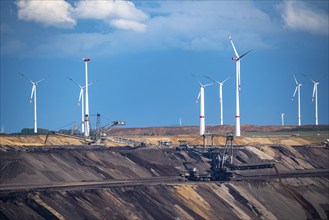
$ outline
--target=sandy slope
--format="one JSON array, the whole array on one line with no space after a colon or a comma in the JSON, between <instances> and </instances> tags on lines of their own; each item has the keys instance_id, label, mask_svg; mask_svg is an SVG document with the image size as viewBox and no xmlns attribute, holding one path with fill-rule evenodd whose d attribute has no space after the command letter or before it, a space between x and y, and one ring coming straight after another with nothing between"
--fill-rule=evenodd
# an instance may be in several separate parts
<instances>
[{"instance_id":1,"label":"sandy slope","mask_svg":"<svg viewBox=\"0 0 329 220\"><path fill-rule=\"evenodd\" d=\"M237 145L289 145L305 145L320 144L325 141L325 137L321 138L299 137L288 137L284 136L280 137L246 137L240 136L242 137L234 137L234 144ZM198 135L184 135L166 136L162 136L123 136L124 138L141 141L144 141L149 144L154 145L158 145L158 141L170 141L174 145L179 145L179 141L186 141L187 144L192 145L203 145L203 138ZM207 145L221 145L225 145L226 140L226 136L215 136L212 140L209 136L206 141Z\"/></svg>"},{"instance_id":2,"label":"sandy slope","mask_svg":"<svg viewBox=\"0 0 329 220\"><path fill-rule=\"evenodd\" d=\"M81 140L75 138L65 137L54 135L49 136L46 145L45 143L46 135L38 135L34 136L22 135L17 136L9 135L0 135L0 145L15 146L29 146L62 145L82 145L84 142ZM325 141L325 137L321 138L315 137L288 137L284 136L278 137L246 137L242 136L240 137L235 137L234 144L239 145L285 145L289 146L296 145L305 145L320 144ZM158 145L158 141L170 141L174 145L179 145L180 141L184 141L190 145L203 145L203 138L198 135L174 135L170 136L165 135L149 136L141 136L135 135L137 136L119 136L128 140L143 141L151 145ZM225 145L226 138L223 134L223 136L215 136L212 140L209 136L206 141L207 145ZM124 144L120 144L112 141L110 136L107 141L103 142L108 146L124 146Z\"/></svg>"},{"instance_id":3,"label":"sandy slope","mask_svg":"<svg viewBox=\"0 0 329 220\"><path fill-rule=\"evenodd\" d=\"M46 135L1 135L0 138L0 145L17 146L35 146L56 145L81 145L82 141L78 139L59 136L51 135L48 137L47 144L45 144Z\"/></svg>"}]
</instances>

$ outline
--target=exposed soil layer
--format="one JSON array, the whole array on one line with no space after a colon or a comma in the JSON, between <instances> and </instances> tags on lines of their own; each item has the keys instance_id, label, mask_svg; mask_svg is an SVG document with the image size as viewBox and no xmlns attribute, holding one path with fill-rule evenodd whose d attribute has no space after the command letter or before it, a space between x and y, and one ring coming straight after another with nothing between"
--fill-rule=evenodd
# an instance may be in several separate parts
<instances>
[{"instance_id":1,"label":"exposed soil layer","mask_svg":"<svg viewBox=\"0 0 329 220\"><path fill-rule=\"evenodd\" d=\"M194 166L198 167L201 172L210 169L209 158L195 151L176 151L175 148L124 148L110 148L93 146L67 147L58 146L49 148L27 147L10 147L6 146L6 152L0 152L1 185L6 184L18 184L22 183L31 184L46 184L56 182L70 182L114 179L143 178L155 176L177 176L183 171L187 169L186 165ZM272 162L276 163L279 170L283 171L288 170L329 168L328 155L329 152L327 148L320 146L276 146L251 146L239 147L234 152L234 163L238 165L241 164L254 164L268 162ZM274 170L266 171L267 172L274 172Z\"/></svg>"},{"instance_id":2,"label":"exposed soil layer","mask_svg":"<svg viewBox=\"0 0 329 220\"><path fill-rule=\"evenodd\" d=\"M320 219L328 219L329 207L329 177L314 177L312 178L294 178L268 181L214 182L196 182L158 183L146 185L99 188L100 189L38 191L0 196L0 219ZM177 176L189 166L197 166L201 173L209 170L209 160L205 154L193 151L178 151L174 148L110 148L102 146L77 146L27 147L1 146L0 157L0 188L10 185L22 185L45 184L122 179L146 178L160 176ZM234 164L253 164L271 162L276 163L280 171L289 171L311 169L329 169L329 150L322 146L300 146L266 145L238 146L234 152ZM251 171L239 171L241 175L245 172L262 174L275 173L273 169Z\"/></svg>"},{"instance_id":3,"label":"exposed soil layer","mask_svg":"<svg viewBox=\"0 0 329 220\"><path fill-rule=\"evenodd\" d=\"M212 183L177 185L164 185L95 189L80 191L46 192L34 192L12 198L0 198L0 212L3 219L119 219L234 219L318 219L316 218L327 219L328 207L328 196L323 192L324 188L319 186L328 186L328 179L315 178L293 181L297 183L293 186L297 195L307 201L303 206L283 187L277 182L254 182L224 183L220 184Z\"/></svg>"},{"instance_id":4,"label":"exposed soil layer","mask_svg":"<svg viewBox=\"0 0 329 220\"><path fill-rule=\"evenodd\" d=\"M45 142L46 138L46 135L0 135L0 145L3 146L40 146L38 147L46 146ZM82 145L83 143L84 142L79 139L53 135L50 135L48 139L47 140L47 145Z\"/></svg>"},{"instance_id":5,"label":"exposed soil layer","mask_svg":"<svg viewBox=\"0 0 329 220\"><path fill-rule=\"evenodd\" d=\"M287 145L285 146L294 145L318 145L325 142L329 137L329 132L325 132L318 136L317 137L318 132L314 132L301 136L294 136L283 134L278 135L272 134L268 135L260 134L254 134L247 136L235 137L234 143L238 145ZM130 146L137 146L139 143L143 142L150 146L159 146L159 142L169 142L173 145L178 145L183 142L190 145L203 145L203 140L202 136L196 134L194 135L189 134L169 135L160 134L154 135L137 135L133 134L121 136L119 138L127 141L127 143L121 143L115 140L118 136L112 134L102 141L102 146L113 147L124 147L131 141L132 143L136 142L138 144L130 144ZM56 146L60 145L63 146L68 146L72 145L79 146L86 143L86 142L80 139L55 135L50 135L45 145L46 135L37 135L33 136L21 135L0 135L0 151L5 150L4 146L28 146L32 147L37 146L37 147ZM225 145L226 139L226 133L224 134L217 134L212 137L214 138L208 137L205 142L208 146L213 145ZM136 129L137 131L141 129Z\"/></svg>"}]
</instances>

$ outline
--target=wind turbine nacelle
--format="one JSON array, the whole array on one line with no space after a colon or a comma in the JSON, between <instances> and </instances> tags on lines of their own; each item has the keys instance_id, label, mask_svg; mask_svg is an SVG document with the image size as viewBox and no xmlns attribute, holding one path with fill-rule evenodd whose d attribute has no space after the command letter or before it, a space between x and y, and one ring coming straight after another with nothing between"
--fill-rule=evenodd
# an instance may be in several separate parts
<instances>
[{"instance_id":1,"label":"wind turbine nacelle","mask_svg":"<svg viewBox=\"0 0 329 220\"><path fill-rule=\"evenodd\" d=\"M83 62L84 60L86 62L92 60L89 58L83 58Z\"/></svg>"},{"instance_id":2,"label":"wind turbine nacelle","mask_svg":"<svg viewBox=\"0 0 329 220\"><path fill-rule=\"evenodd\" d=\"M233 57L232 56L232 60L237 61L238 59L239 58Z\"/></svg>"}]
</instances>

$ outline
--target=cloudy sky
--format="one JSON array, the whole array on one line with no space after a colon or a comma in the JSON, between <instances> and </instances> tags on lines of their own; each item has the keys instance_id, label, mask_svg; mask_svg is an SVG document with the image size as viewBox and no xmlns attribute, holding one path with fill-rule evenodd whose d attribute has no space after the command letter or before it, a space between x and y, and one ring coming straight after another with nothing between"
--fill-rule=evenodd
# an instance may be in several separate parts
<instances>
[{"instance_id":1,"label":"cloudy sky","mask_svg":"<svg viewBox=\"0 0 329 220\"><path fill-rule=\"evenodd\" d=\"M74 121L79 122L81 110L78 106L79 88L65 77L69 77L84 85L84 68L83 57L91 57L88 67L89 81L97 81L89 89L91 124L95 128L96 113L100 113L103 126L115 120L125 120L128 127L166 126L179 125L180 117L183 125L199 125L199 105L195 102L200 88L190 73L196 75L204 84L210 81L202 75L207 75L220 81L231 75L233 76L225 83L223 91L224 111L224 124L235 125L235 64L231 59L234 55L228 36L231 35L239 54L253 50L241 60L241 81L242 87L240 99L241 124L270 125L281 125L281 115L284 111L286 124L297 125L297 99L291 100L295 87L293 75L303 84L301 91L302 125L315 123L315 108L312 99L313 84L304 74L315 80L321 79L318 89L319 101L319 124L328 124L328 77L321 77L328 74L328 1L148 1L120 1L48 0L17 1L1 0L1 128L5 133L18 132L23 128L33 128L33 104L29 103L32 85L17 72L21 72L34 81L47 77L37 88L38 127L50 129L69 129ZM218 86L206 87L205 96L207 125L219 125L219 103Z\"/></svg>"}]
</instances>

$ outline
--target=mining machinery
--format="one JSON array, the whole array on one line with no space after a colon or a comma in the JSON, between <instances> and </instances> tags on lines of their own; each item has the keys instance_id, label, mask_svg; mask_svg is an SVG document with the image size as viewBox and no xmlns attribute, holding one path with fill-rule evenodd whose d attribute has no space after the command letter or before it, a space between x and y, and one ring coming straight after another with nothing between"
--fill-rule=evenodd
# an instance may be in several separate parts
<instances>
[{"instance_id":1,"label":"mining machinery","mask_svg":"<svg viewBox=\"0 0 329 220\"><path fill-rule=\"evenodd\" d=\"M126 125L126 122L124 121L114 121L109 124L101 127L99 126L97 126L96 131L95 129L92 133L92 135L94 142L95 143L101 143L102 139L106 136L108 132L116 126L122 126Z\"/></svg>"},{"instance_id":2,"label":"mining machinery","mask_svg":"<svg viewBox=\"0 0 329 220\"><path fill-rule=\"evenodd\" d=\"M230 134L226 136L226 142L223 153L219 153L218 149L210 148L208 152L202 154L210 159L210 170L204 174L200 174L197 167L191 167L185 172L180 175L189 180L194 181L227 181L231 179L234 175L236 170L250 170L272 168L276 167L274 163L270 163L247 165L235 165L233 159L233 144L234 136ZM190 149L195 151L196 149Z\"/></svg>"}]
</instances>

